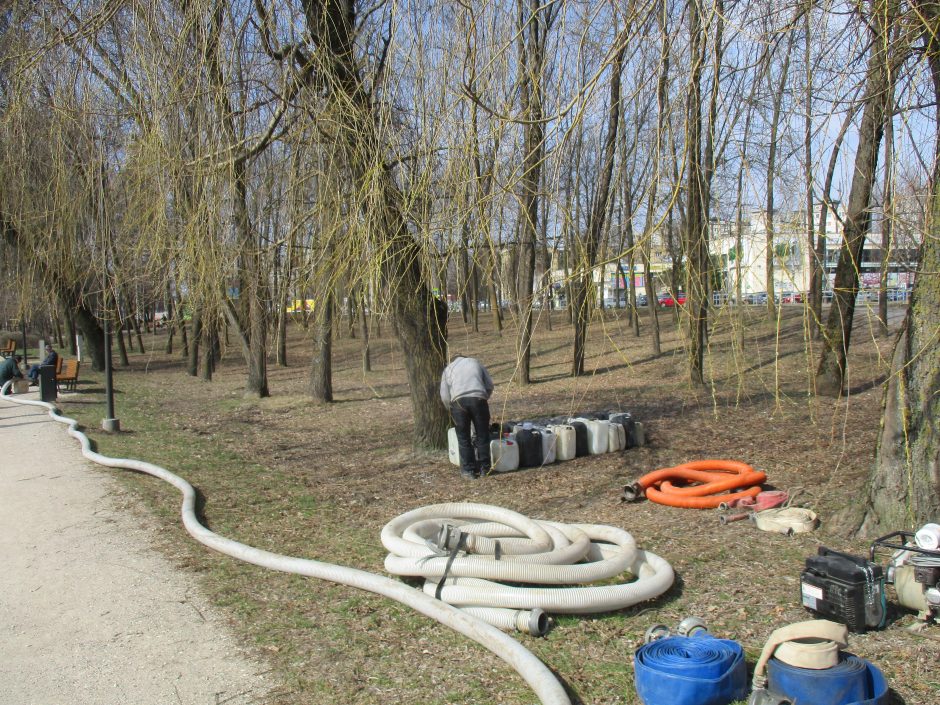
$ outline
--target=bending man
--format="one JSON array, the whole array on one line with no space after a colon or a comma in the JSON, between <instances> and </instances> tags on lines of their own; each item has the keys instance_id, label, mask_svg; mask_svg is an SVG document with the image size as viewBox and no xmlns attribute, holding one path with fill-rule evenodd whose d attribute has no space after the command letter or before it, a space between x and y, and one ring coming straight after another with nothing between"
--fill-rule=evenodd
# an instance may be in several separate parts
<instances>
[{"instance_id":1,"label":"bending man","mask_svg":"<svg viewBox=\"0 0 940 705\"><path fill-rule=\"evenodd\" d=\"M490 414L488 402L494 388L493 381L485 368L478 360L458 354L454 356L442 375L440 390L442 400L449 408L455 426L458 443L462 476L469 479L478 478L488 473L491 465L490 452ZM471 437L471 422L475 433Z\"/></svg>"}]
</instances>

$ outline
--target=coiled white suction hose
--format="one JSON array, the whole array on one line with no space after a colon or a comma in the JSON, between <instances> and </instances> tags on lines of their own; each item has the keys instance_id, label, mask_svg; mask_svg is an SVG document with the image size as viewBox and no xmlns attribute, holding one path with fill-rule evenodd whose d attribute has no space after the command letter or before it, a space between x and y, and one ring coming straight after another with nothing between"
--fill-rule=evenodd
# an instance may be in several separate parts
<instances>
[{"instance_id":1,"label":"coiled white suction hose","mask_svg":"<svg viewBox=\"0 0 940 705\"><path fill-rule=\"evenodd\" d=\"M376 593L397 601L437 621L484 646L516 670L545 705L570 705L570 700L562 685L550 670L520 643L497 628L466 612L390 578L347 567L268 552L224 537L211 531L200 523L195 513L196 493L188 481L159 466L139 460L108 457L93 451L88 437L78 429L78 421L61 415L56 407L49 403L6 396L12 382L7 382L0 390L4 399L19 404L46 408L52 419L68 425L68 434L80 442L82 456L105 467L130 469L154 476L171 484L182 492L181 518L188 533L201 543L215 550L240 560L273 570L312 577ZM487 507L499 524L516 525L516 517L521 518L520 535L528 538L519 544L517 553L531 555L549 547L552 540L545 537L559 526L543 522L544 528L520 515L493 507ZM668 572L669 582L659 593L672 583L672 570L665 561L649 554L637 552L630 556L643 577L645 563L663 580ZM383 542L391 526L410 525L409 514L392 521L383 530ZM509 626L508 619L515 618L517 626L521 620L513 610L503 610L504 628ZM588 553L599 556L610 551L591 543ZM621 535L620 557L611 560L624 562L627 554L622 548L629 543ZM434 507L415 511L438 515ZM427 531L426 526L411 526L416 531ZM580 546L584 543L578 537L570 544ZM452 507L478 507L483 505L458 505ZM466 516L466 512L459 508L457 516ZM574 532L566 529L562 533L570 537ZM488 611L487 617L492 620L494 614ZM560 547L557 554L566 555ZM484 525L478 532L488 530Z\"/></svg>"},{"instance_id":2,"label":"coiled white suction hose","mask_svg":"<svg viewBox=\"0 0 940 705\"><path fill-rule=\"evenodd\" d=\"M580 614L617 610L659 596L671 586L675 577L669 564L658 556L638 549L632 536L622 529L600 525L570 525L530 519L509 509L478 504L460 503L429 506L408 512L387 523L382 532L383 545L391 552L384 562L387 571L397 575L425 577L425 592L457 606L474 608L472 613L497 625L505 625L507 616L496 611L491 619L485 608ZM572 586L613 578L629 570L637 579L626 584L578 587L518 587L495 581L535 585ZM512 621L525 623L524 615L515 615Z\"/></svg>"}]
</instances>

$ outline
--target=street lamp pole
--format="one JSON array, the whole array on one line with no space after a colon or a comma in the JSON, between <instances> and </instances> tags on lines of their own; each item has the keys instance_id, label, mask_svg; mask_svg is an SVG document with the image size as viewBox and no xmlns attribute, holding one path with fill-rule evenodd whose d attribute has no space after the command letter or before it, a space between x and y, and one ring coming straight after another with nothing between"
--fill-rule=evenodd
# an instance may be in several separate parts
<instances>
[{"instance_id":1,"label":"street lamp pole","mask_svg":"<svg viewBox=\"0 0 940 705\"><path fill-rule=\"evenodd\" d=\"M99 226L103 235L102 240L102 261L103 265L102 278L102 297L104 352L105 382L107 416L102 422L102 429L108 432L115 432L120 431L120 422L115 416L114 408L113 377L111 346L110 315L107 295L108 291L107 224L103 211L104 195L104 176L102 172L99 214L101 220Z\"/></svg>"},{"instance_id":2,"label":"street lamp pole","mask_svg":"<svg viewBox=\"0 0 940 705\"><path fill-rule=\"evenodd\" d=\"M103 319L105 379L105 384L107 408L107 416L102 422L102 427L105 431L112 432L120 431L120 425L119 420L115 418L113 386L113 377L111 347L110 317L106 309Z\"/></svg>"}]
</instances>

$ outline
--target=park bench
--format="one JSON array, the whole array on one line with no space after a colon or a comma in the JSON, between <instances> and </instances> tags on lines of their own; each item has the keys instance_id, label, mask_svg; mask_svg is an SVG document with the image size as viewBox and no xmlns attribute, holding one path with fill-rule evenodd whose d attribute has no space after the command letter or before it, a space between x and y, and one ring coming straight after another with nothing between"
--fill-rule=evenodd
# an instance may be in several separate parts
<instances>
[{"instance_id":1,"label":"park bench","mask_svg":"<svg viewBox=\"0 0 940 705\"><path fill-rule=\"evenodd\" d=\"M5 358L9 357L15 353L17 348L15 339L8 339L2 348L0 348L0 356Z\"/></svg>"},{"instance_id":2,"label":"park bench","mask_svg":"<svg viewBox=\"0 0 940 705\"><path fill-rule=\"evenodd\" d=\"M56 379L58 389L65 389L71 391L75 391L76 384L78 380L80 364L78 360L70 359L61 363L61 371L57 372Z\"/></svg>"}]
</instances>

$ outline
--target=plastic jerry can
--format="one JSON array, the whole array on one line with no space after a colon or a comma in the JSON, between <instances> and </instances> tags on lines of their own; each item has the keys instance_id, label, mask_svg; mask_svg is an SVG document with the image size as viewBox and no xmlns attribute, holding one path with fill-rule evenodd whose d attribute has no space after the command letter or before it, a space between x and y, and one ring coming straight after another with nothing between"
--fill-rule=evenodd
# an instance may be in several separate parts
<instances>
[{"instance_id":1,"label":"plastic jerry can","mask_svg":"<svg viewBox=\"0 0 940 705\"><path fill-rule=\"evenodd\" d=\"M542 465L543 459L543 455L541 433L533 428L525 428L531 424L527 424L520 426L516 426L515 431L516 441L519 448L519 467L537 467Z\"/></svg>"},{"instance_id":2,"label":"plastic jerry can","mask_svg":"<svg viewBox=\"0 0 940 705\"><path fill-rule=\"evenodd\" d=\"M569 424L575 432L575 441L576 457L583 457L589 455L588 433L586 424L582 421L574 419L570 419Z\"/></svg>"},{"instance_id":3,"label":"plastic jerry can","mask_svg":"<svg viewBox=\"0 0 940 705\"><path fill-rule=\"evenodd\" d=\"M539 429L542 441L542 460L543 464L550 464L556 462L557 452L556 448L557 444L557 438L554 432L548 428L544 427Z\"/></svg>"},{"instance_id":4,"label":"plastic jerry can","mask_svg":"<svg viewBox=\"0 0 940 705\"><path fill-rule=\"evenodd\" d=\"M518 469L519 465L519 447L513 434L507 434L503 437L491 440L490 446L492 470L496 472L506 472Z\"/></svg>"},{"instance_id":5,"label":"plastic jerry can","mask_svg":"<svg viewBox=\"0 0 940 705\"><path fill-rule=\"evenodd\" d=\"M607 452L609 443L609 422L580 418L571 420L574 422L580 422L584 424L587 430L588 453L592 455L602 454Z\"/></svg>"},{"instance_id":6,"label":"plastic jerry can","mask_svg":"<svg viewBox=\"0 0 940 705\"><path fill-rule=\"evenodd\" d=\"M626 436L626 448L631 448L640 445L636 440L636 423L631 414L627 412L612 413L609 420L613 423L617 423L623 426Z\"/></svg>"},{"instance_id":7,"label":"plastic jerry can","mask_svg":"<svg viewBox=\"0 0 940 705\"><path fill-rule=\"evenodd\" d=\"M608 452L615 452L624 450L626 447L626 433L624 428L621 424L609 422Z\"/></svg>"},{"instance_id":8,"label":"plastic jerry can","mask_svg":"<svg viewBox=\"0 0 940 705\"><path fill-rule=\"evenodd\" d=\"M576 433L574 427L566 424L560 425L550 425L548 428L553 434L555 438L555 459L560 462L570 460L576 457Z\"/></svg>"},{"instance_id":9,"label":"plastic jerry can","mask_svg":"<svg viewBox=\"0 0 940 705\"><path fill-rule=\"evenodd\" d=\"M448 431L448 458L451 463L456 466L460 466L459 448L457 439L456 430L453 426Z\"/></svg>"},{"instance_id":10,"label":"plastic jerry can","mask_svg":"<svg viewBox=\"0 0 940 705\"><path fill-rule=\"evenodd\" d=\"M602 454L611 451L610 445L611 435L610 431L611 425L609 421L605 419L598 419L589 424L589 438L592 444L592 454ZM596 439L591 439L591 434L590 427L593 423L595 427Z\"/></svg>"}]
</instances>

